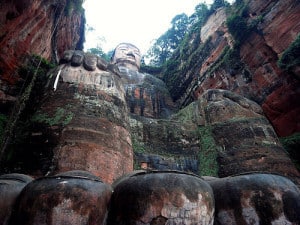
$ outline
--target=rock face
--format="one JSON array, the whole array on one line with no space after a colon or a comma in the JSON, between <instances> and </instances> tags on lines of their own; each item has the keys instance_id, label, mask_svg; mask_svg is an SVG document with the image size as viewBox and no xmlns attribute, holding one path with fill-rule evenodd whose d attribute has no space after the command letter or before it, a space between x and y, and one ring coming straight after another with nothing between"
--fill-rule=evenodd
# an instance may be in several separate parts
<instances>
[{"instance_id":1,"label":"rock face","mask_svg":"<svg viewBox=\"0 0 300 225\"><path fill-rule=\"evenodd\" d=\"M112 196L110 208L107 223L108 225L123 224L172 224L176 225L183 224L212 225L214 220L213 218L214 212L214 201L211 188L208 184L198 177L191 175L173 172L166 172L148 173L142 172L127 176L115 184L114 192Z\"/></svg>"},{"instance_id":2,"label":"rock face","mask_svg":"<svg viewBox=\"0 0 300 225\"><path fill-rule=\"evenodd\" d=\"M62 61L64 63L59 66L54 74L44 101L42 105L32 119L37 129L33 133L42 140L44 135L48 141L52 141L48 137L55 137L52 139L53 151L53 157L52 164L49 169L52 173L56 173L71 170L86 170L100 177L106 182L110 183L115 179L125 173L132 171L133 160L133 156L131 144L131 136L129 132L128 113L125 98L125 92L119 76L111 72L100 69L107 66L102 60L94 55L86 54L80 51L67 51Z\"/></svg>"},{"instance_id":3,"label":"rock face","mask_svg":"<svg viewBox=\"0 0 300 225\"><path fill-rule=\"evenodd\" d=\"M300 192L297 186L284 177L270 174L246 174L243 175L212 180L208 181L213 190L216 204L215 224L225 225L230 224L240 225L245 224L300 224Z\"/></svg>"},{"instance_id":4,"label":"rock face","mask_svg":"<svg viewBox=\"0 0 300 225\"><path fill-rule=\"evenodd\" d=\"M7 0L1 1L0 14L0 44L1 48L0 57L0 105L9 102L13 103L20 92L19 86L23 81L17 71L18 67L23 64L27 55L31 54L35 54L43 57L50 61L57 61L62 57L63 53L66 49L82 49L83 45L85 20L83 12L80 8L81 6L80 1L67 0L59 1L45 0L47 1L31 0L27 1Z\"/></svg>"},{"instance_id":5,"label":"rock face","mask_svg":"<svg viewBox=\"0 0 300 225\"><path fill-rule=\"evenodd\" d=\"M178 121L171 119L148 119L137 117L131 117L130 121L134 152L135 152L135 164L136 168L152 169L161 170L172 169L199 174L199 161L198 156L200 151L199 138L196 126L191 121L185 122Z\"/></svg>"},{"instance_id":6,"label":"rock face","mask_svg":"<svg viewBox=\"0 0 300 225\"><path fill-rule=\"evenodd\" d=\"M214 33L218 31L223 24L226 19L227 19L226 10L223 8L219 8L214 14L214 16L210 17L203 27L201 29L201 41L204 42L208 40L210 36L214 35Z\"/></svg>"},{"instance_id":7,"label":"rock face","mask_svg":"<svg viewBox=\"0 0 300 225\"><path fill-rule=\"evenodd\" d=\"M19 197L9 224L38 225L71 224L78 225L89 224L93 225L100 224L105 224L107 208L112 192L112 190L110 186L104 183L97 177L85 171L70 171L66 173L59 174L53 177L48 177L37 179L27 185L23 190Z\"/></svg>"},{"instance_id":8,"label":"rock face","mask_svg":"<svg viewBox=\"0 0 300 225\"><path fill-rule=\"evenodd\" d=\"M288 179L279 175L262 173L251 173L223 178L207 177L202 178L194 175L177 171L134 171L123 176L116 180L111 186L102 182L99 178L86 171L74 170L52 176L44 177L33 180L27 176L19 174L1 175L1 184L10 185L11 189L2 188L0 194L7 200L17 199L13 204L8 205L11 201L0 203L1 212L6 212L6 219L3 224L49 225L56 224L106 224L110 225L119 224L154 224L158 225L169 224L179 225L184 224L208 225L217 224L298 224L300 220L300 189ZM28 183L25 187L19 184Z\"/></svg>"},{"instance_id":9,"label":"rock face","mask_svg":"<svg viewBox=\"0 0 300 225\"><path fill-rule=\"evenodd\" d=\"M224 177L234 175L242 172L259 171L275 172L287 176L293 177L299 179L299 173L284 150L280 143L274 130L271 125L265 117L260 106L254 102L231 92L223 90L210 90L205 92L196 104L198 104L197 108L199 112L200 121L204 121L204 125L210 128L210 134L213 138L215 142L215 146L218 153L217 159L219 167L219 176Z\"/></svg>"},{"instance_id":10,"label":"rock face","mask_svg":"<svg viewBox=\"0 0 300 225\"><path fill-rule=\"evenodd\" d=\"M3 225L7 225L9 221L13 208L17 198L22 190L27 184L33 180L33 178L29 176L23 174L19 174L13 173L15 174L5 174L0 176L0 196L1 200L0 205L0 223Z\"/></svg>"},{"instance_id":11,"label":"rock face","mask_svg":"<svg viewBox=\"0 0 300 225\"><path fill-rule=\"evenodd\" d=\"M256 103L235 93L228 91L218 89L205 91L200 99L196 101L172 116L168 119L162 120L131 118L131 131L133 139L133 145L135 153L135 164L141 168L156 169L178 169L191 172L202 175L225 177L238 174L243 172L260 171L277 173L292 178L295 182L299 182L299 173L280 143L278 138L273 128L264 115L261 107Z\"/></svg>"},{"instance_id":12,"label":"rock face","mask_svg":"<svg viewBox=\"0 0 300 225\"><path fill-rule=\"evenodd\" d=\"M224 10L220 9L210 16L201 30L201 41L197 50L191 54L191 59L194 63L190 65L190 69L185 71L180 71L181 63L178 63L179 74L172 74L172 82L168 79L168 85L171 90L171 95L181 104L185 106L201 96L207 89L226 89L240 94L258 103L263 109L266 116L271 122L276 132L280 136L287 136L300 131L299 119L300 111L300 107L298 99L300 95L298 74L291 71L283 71L278 67L277 62L283 53L296 38L300 31L299 13L300 9L299 1L287 0L289 1L241 1L245 6L246 10L241 18L245 20L248 26L256 24L256 28L252 31L248 31L246 40L242 41L239 48L234 48L234 44L239 41L231 36L226 26L226 21L227 17ZM228 16L237 12L233 11Z\"/></svg>"},{"instance_id":13,"label":"rock face","mask_svg":"<svg viewBox=\"0 0 300 225\"><path fill-rule=\"evenodd\" d=\"M129 70L128 68L123 67L119 67L122 79L126 92L126 99L130 112L130 113L150 118L166 118L170 116L175 109L174 104L172 100L165 84L159 79L149 74L140 73L136 71Z\"/></svg>"},{"instance_id":14,"label":"rock face","mask_svg":"<svg viewBox=\"0 0 300 225\"><path fill-rule=\"evenodd\" d=\"M112 62L108 63L97 56L74 49L80 48L83 19L77 4L82 1L15 1L4 1L5 7L0 6L0 19L3 25L0 29L0 44L3 50L0 54L1 82L0 97L2 102L15 102L21 86L26 86L25 78L11 73L22 63L25 53L32 52L54 61L60 59L60 65L48 73L47 83L40 94L35 96L29 120L21 120L28 128L25 135L31 136L22 147L20 160L28 160L21 156L43 159L40 168L28 171L38 177L47 175L28 184L19 197L11 224L127 224L214 224L214 199L217 207L217 220L220 224L283 223L299 223L299 191L292 182L280 176L261 174L235 176L241 173L259 171L276 173L289 178L299 185L299 174L279 142L276 132L283 137L299 130L299 80L294 71L283 71L277 65L277 60L299 33L299 1L236 1L248 4L243 16L247 25L255 24L255 31L251 30L237 48L236 42L227 30L225 23L227 17L225 9L220 9L209 18L199 34L200 43L195 39L188 43L198 48L187 51L192 58L178 60L179 69L170 68L164 82L156 77L139 72L141 56L137 47L128 43L121 43L115 50ZM113 183L114 192L112 196L108 218L106 222L107 207L112 189L102 183L99 178L108 183ZM182 171L142 172L128 174L135 168ZM187 174L183 171L196 174L223 178L207 178L207 182L195 175ZM176 113L168 89L176 102L182 109ZM8 149L7 158L13 157L17 149ZM13 170L22 170L17 163L12 165ZM87 172L66 172L72 170L83 170ZM6 211L11 205L1 205ZM224 190L230 191L231 195L227 196ZM16 197L18 189L10 200ZM1 106L0 114L5 110ZM63 53L64 49L72 49Z\"/></svg>"}]
</instances>

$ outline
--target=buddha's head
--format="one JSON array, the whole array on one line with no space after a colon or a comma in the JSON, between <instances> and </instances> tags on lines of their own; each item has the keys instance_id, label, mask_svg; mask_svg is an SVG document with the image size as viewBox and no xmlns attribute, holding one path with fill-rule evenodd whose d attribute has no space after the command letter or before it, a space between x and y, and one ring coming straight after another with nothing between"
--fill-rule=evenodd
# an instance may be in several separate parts
<instances>
[{"instance_id":1,"label":"buddha's head","mask_svg":"<svg viewBox=\"0 0 300 225\"><path fill-rule=\"evenodd\" d=\"M112 63L117 65L118 66L123 66L128 68L132 70L138 71L140 67L141 56L140 51L137 47L129 43L121 43L116 47L112 56Z\"/></svg>"}]
</instances>

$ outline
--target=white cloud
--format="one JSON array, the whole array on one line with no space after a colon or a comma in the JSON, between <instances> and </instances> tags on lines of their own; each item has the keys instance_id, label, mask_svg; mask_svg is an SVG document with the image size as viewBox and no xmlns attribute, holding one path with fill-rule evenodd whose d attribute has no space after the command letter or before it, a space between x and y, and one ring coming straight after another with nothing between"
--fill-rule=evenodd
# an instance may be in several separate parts
<instances>
[{"instance_id":1,"label":"white cloud","mask_svg":"<svg viewBox=\"0 0 300 225\"><path fill-rule=\"evenodd\" d=\"M193 13L195 6L202 2L206 2L207 4L211 4L213 0L203 1L199 0L122 0L86 0L84 4L86 15L87 24L95 29L95 31L86 34L86 38L85 49L97 46L98 41L96 37L104 37L107 43L102 43L102 48L106 51L113 50L120 42L128 42L133 44L140 48L142 54L145 54L154 39L160 37L170 26L171 20L177 15L183 13L189 15Z\"/></svg>"}]
</instances>

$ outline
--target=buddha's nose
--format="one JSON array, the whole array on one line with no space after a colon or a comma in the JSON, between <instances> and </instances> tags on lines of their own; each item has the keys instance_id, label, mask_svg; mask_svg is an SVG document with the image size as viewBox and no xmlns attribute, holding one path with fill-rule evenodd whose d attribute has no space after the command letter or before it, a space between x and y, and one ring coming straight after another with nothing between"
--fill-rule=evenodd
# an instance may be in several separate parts
<instances>
[{"instance_id":1,"label":"buddha's nose","mask_svg":"<svg viewBox=\"0 0 300 225\"><path fill-rule=\"evenodd\" d=\"M127 54L127 56L131 56L131 57L135 58L135 56L133 52L131 51L130 50Z\"/></svg>"}]
</instances>

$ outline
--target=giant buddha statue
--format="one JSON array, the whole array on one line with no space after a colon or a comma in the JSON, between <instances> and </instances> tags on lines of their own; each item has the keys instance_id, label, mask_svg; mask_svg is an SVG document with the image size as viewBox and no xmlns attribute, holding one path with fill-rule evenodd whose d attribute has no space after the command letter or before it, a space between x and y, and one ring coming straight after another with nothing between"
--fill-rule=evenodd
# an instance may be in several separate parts
<instances>
[{"instance_id":1,"label":"giant buddha statue","mask_svg":"<svg viewBox=\"0 0 300 225\"><path fill-rule=\"evenodd\" d=\"M140 68L141 55L140 51L135 45L128 43L120 43L115 49L113 54L112 57L112 64L116 64L119 67L125 67L129 69L134 71L138 71Z\"/></svg>"},{"instance_id":2,"label":"giant buddha statue","mask_svg":"<svg viewBox=\"0 0 300 225\"><path fill-rule=\"evenodd\" d=\"M167 117L174 108L173 103L166 86L163 81L152 75L140 72L141 58L141 54L139 49L135 45L128 43L120 43L115 49L113 54L111 58L111 64L117 67L121 75L122 82L124 86L126 93L126 101L128 106L131 113L134 114L146 117L154 118L158 118Z\"/></svg>"}]
</instances>

